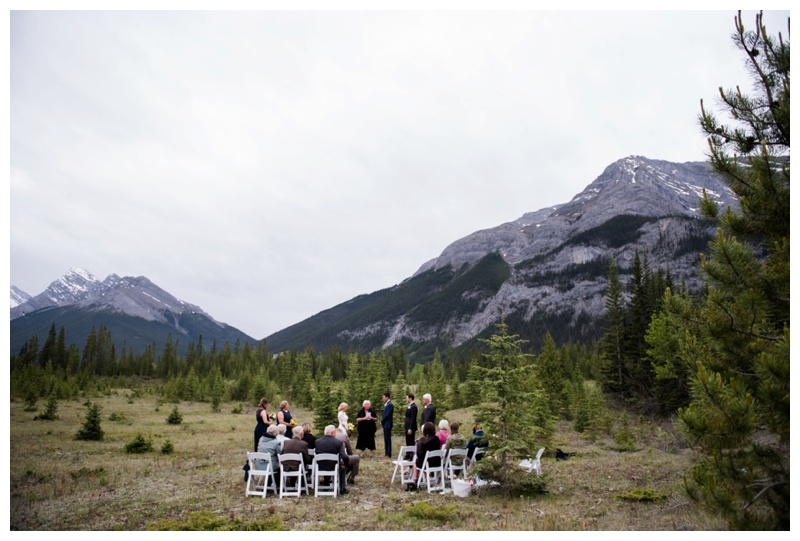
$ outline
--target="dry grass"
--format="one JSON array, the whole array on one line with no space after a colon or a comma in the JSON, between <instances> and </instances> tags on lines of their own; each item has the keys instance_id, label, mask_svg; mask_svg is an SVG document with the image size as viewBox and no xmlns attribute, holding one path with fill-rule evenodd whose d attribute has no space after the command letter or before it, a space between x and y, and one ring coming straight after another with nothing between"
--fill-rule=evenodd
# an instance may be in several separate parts
<instances>
[{"instance_id":1,"label":"dry grass","mask_svg":"<svg viewBox=\"0 0 800 541\"><path fill-rule=\"evenodd\" d=\"M705 512L683 495L680 477L690 462L687 451L674 449L668 432L645 426L637 433L642 450L622 454L612 450L613 440L589 443L563 424L556 435L558 448L579 453L567 461L555 461L550 448L543 459L543 472L548 478L549 494L533 498L472 495L464 500L448 494L405 493L397 482L390 484L392 464L379 458L362 459L361 472L348 496L337 498L245 498L242 467L247 448L252 444L255 407L246 407L243 413L231 414L234 404L223 404L222 413L212 413L208 404L179 404L184 423L172 426L165 421L174 405L160 405L152 395L132 399L129 392L121 391L95 399L102 407L103 442L74 441L73 437L85 418L86 407L78 401L60 401L57 421L32 421L37 412L25 412L23 403L13 402L10 408L11 457L11 530L144 530L166 520L185 520L194 511L210 511L217 516L248 521L281 516L287 529L352 531L375 530L725 530L725 520ZM649 489L668 496L664 502L629 502L615 496L636 489ZM153 438L154 452L141 455L125 453L124 446L140 433ZM160 454L161 445L168 439L175 445L173 455ZM469 421L467 411L449 412L449 419ZM300 422L313 419L310 411L293 411ZM109 421L112 412L127 420ZM395 451L399 448L401 437L394 437ZM382 436L377 437L380 455Z\"/></svg>"}]
</instances>

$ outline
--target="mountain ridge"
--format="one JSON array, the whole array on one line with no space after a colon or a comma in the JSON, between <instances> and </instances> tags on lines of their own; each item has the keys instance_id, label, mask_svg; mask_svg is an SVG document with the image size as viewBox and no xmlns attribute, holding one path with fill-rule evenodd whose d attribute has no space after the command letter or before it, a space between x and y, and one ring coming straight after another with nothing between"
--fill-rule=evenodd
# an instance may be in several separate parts
<instances>
[{"instance_id":1,"label":"mountain ridge","mask_svg":"<svg viewBox=\"0 0 800 541\"><path fill-rule=\"evenodd\" d=\"M614 162L567 203L546 207L495 227L478 231L450 243L439 256L424 263L412 276L393 287L372 294L372 304L407 295L403 291L419 290L414 307L397 302L395 311L370 306L370 296L361 296L356 308L349 309L346 302L267 337L269 347L279 350L310 345L321 348L333 345L358 348L389 347L397 344L413 348L418 341L428 342L427 354L434 348L466 347L484 334L505 314L523 337L541 341L547 331L559 333L562 340L597 338L601 331L599 321L604 309L604 291L610 258L617 260L624 281L637 252L647 256L652 268L666 268L691 289L702 286L697 276L698 257L715 227L700 216L699 198L704 192L722 206L737 206L735 196L707 162L676 163L630 155ZM476 268L483 268L463 283L470 284L456 296L452 283ZM341 315L332 325L317 316L334 312ZM508 277L496 288L495 276L508 266ZM436 318L419 318L424 308L438 313ZM449 287L448 299L442 299Z\"/></svg>"},{"instance_id":2,"label":"mountain ridge","mask_svg":"<svg viewBox=\"0 0 800 541\"><path fill-rule=\"evenodd\" d=\"M216 320L198 306L179 300L143 276L134 277L111 274L102 281L81 267L73 267L54 281L41 293L10 309L12 352L17 351L31 336L46 337L51 325L63 326L70 342L81 345L93 327L104 326L108 328L115 343L120 347L124 345L138 353L154 344L159 347L171 336L182 343L178 351L182 351L188 341L196 340L202 336L209 342L216 340L234 343L238 340L255 344L256 340L235 328ZM12 285L12 300L15 291Z\"/></svg>"}]
</instances>

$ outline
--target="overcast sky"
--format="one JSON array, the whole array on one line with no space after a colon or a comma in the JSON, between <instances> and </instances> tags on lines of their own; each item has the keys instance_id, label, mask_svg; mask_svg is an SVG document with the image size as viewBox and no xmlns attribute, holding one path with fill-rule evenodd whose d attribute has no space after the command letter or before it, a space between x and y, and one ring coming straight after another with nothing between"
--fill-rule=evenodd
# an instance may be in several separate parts
<instances>
[{"instance_id":1,"label":"overcast sky","mask_svg":"<svg viewBox=\"0 0 800 541\"><path fill-rule=\"evenodd\" d=\"M630 155L681 162L705 159L706 144L697 124L700 98L713 107L718 87L750 86L743 60L729 39L736 10L710 12L370 11L88 12L15 11L10 16L10 283L35 296L74 265L97 275L146 276L166 291L258 339L359 295L396 285L455 240L547 206L567 202L613 162ZM788 12L765 13L768 31L785 35ZM745 12L745 24L752 29L755 12Z\"/></svg>"}]
</instances>

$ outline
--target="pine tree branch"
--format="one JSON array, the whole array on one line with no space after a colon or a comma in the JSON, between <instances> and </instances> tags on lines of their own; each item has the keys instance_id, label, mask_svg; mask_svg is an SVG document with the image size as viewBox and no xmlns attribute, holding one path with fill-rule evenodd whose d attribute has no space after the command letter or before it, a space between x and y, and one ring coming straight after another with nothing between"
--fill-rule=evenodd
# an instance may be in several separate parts
<instances>
[{"instance_id":1,"label":"pine tree branch","mask_svg":"<svg viewBox=\"0 0 800 541\"><path fill-rule=\"evenodd\" d=\"M747 509L757 500L765 493L769 490L778 486L784 485L788 485L790 481L779 481L769 485L764 488L750 501L743 504L742 509L745 510Z\"/></svg>"}]
</instances>

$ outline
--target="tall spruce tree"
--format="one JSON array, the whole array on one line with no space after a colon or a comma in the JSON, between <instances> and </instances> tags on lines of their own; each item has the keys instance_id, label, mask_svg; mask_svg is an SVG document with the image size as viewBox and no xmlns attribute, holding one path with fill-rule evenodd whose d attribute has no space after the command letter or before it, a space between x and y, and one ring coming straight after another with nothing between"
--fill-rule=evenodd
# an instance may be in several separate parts
<instances>
[{"instance_id":1,"label":"tall spruce tree","mask_svg":"<svg viewBox=\"0 0 800 541\"><path fill-rule=\"evenodd\" d=\"M521 347L527 341L519 339L518 335L509 335L504 316L496 326L498 331L488 339L482 339L489 349L486 355L488 367L472 365L470 376L484 388L487 401L476 407L476 419L486 435L488 442L487 455L498 457L500 467L505 467L510 460L535 454L538 448L549 444L553 429L553 418L549 407L547 394L538 386L531 386L529 375L533 368L530 354L523 353Z\"/></svg>"},{"instance_id":2,"label":"tall spruce tree","mask_svg":"<svg viewBox=\"0 0 800 541\"><path fill-rule=\"evenodd\" d=\"M609 266L608 279L605 294L605 332L599 343L602 362L602 380L605 388L613 392L620 392L624 391L625 373L625 363L626 305L619 277L619 270L615 260L611 259Z\"/></svg>"},{"instance_id":3,"label":"tall spruce tree","mask_svg":"<svg viewBox=\"0 0 800 541\"><path fill-rule=\"evenodd\" d=\"M789 135L790 55L788 38L768 36L759 13L754 30L745 30L740 13L735 19L734 43L744 55L756 89L750 96L737 90L720 90L720 104L730 116L730 125L722 124L701 104L700 123L709 143L711 163L739 198L739 209L721 211L708 197L702 202L705 213L719 222L718 232L700 266L709 290L698 307L677 296L669 297L669 311L682 317L686 330L680 341L680 354L691 371L691 404L678 413L700 458L688 475L685 482L689 495L723 512L734 529L789 529L789 506L789 233Z\"/></svg>"}]
</instances>

